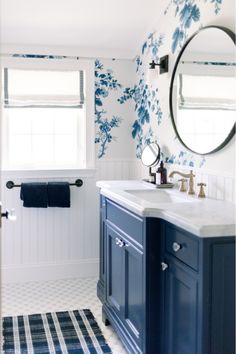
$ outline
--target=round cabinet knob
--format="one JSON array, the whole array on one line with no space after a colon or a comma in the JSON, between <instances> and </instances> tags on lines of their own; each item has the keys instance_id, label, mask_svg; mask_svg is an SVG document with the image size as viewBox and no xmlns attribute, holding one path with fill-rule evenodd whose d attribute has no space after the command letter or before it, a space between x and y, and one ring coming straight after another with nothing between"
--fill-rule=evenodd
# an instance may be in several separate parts
<instances>
[{"instance_id":1,"label":"round cabinet knob","mask_svg":"<svg viewBox=\"0 0 236 354\"><path fill-rule=\"evenodd\" d=\"M163 272L164 271L168 268L168 264L164 263L166 262L161 262L161 267Z\"/></svg>"},{"instance_id":2,"label":"round cabinet knob","mask_svg":"<svg viewBox=\"0 0 236 354\"><path fill-rule=\"evenodd\" d=\"M174 252L178 252L181 248L181 245L176 242L174 242L172 246L172 248Z\"/></svg>"}]
</instances>

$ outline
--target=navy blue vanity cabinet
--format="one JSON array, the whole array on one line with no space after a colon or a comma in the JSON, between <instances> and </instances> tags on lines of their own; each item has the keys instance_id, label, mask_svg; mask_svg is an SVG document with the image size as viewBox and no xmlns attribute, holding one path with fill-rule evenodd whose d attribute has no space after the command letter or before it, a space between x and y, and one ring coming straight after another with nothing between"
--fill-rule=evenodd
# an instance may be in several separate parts
<instances>
[{"instance_id":1,"label":"navy blue vanity cabinet","mask_svg":"<svg viewBox=\"0 0 236 354\"><path fill-rule=\"evenodd\" d=\"M116 229L108 223L106 227L106 242L107 256L106 260L107 264L106 293L106 302L111 312L121 320L124 330L131 338L138 350L143 347L144 301L144 287L143 266L143 251L134 245L121 231Z\"/></svg>"},{"instance_id":2,"label":"navy blue vanity cabinet","mask_svg":"<svg viewBox=\"0 0 236 354\"><path fill-rule=\"evenodd\" d=\"M106 217L104 233L105 245L105 299L103 302L103 318L106 323L110 322L124 343L129 353L136 354L152 354L155 347L155 353L160 353L160 330L159 326L160 320L160 284L158 280L160 265L160 223L158 219L148 219L142 218L134 214L110 200L106 198ZM151 237L146 237L147 232Z\"/></svg>"},{"instance_id":3,"label":"navy blue vanity cabinet","mask_svg":"<svg viewBox=\"0 0 236 354\"><path fill-rule=\"evenodd\" d=\"M108 225L107 225L105 230L105 246L107 251L106 258L107 263L106 286L106 293L105 295L107 304L110 308L113 311L119 316L123 316L124 308L124 291L123 287L124 267L124 254L123 250L120 246L119 241L121 236L117 231ZM121 242L125 241L120 241Z\"/></svg>"},{"instance_id":4,"label":"navy blue vanity cabinet","mask_svg":"<svg viewBox=\"0 0 236 354\"><path fill-rule=\"evenodd\" d=\"M202 353L207 354L220 354L224 353L231 354L235 354L235 237L223 237L221 238L210 238L203 241L202 249L203 259L203 268L201 269L202 287L202 307L203 311L202 326Z\"/></svg>"},{"instance_id":5,"label":"navy blue vanity cabinet","mask_svg":"<svg viewBox=\"0 0 236 354\"><path fill-rule=\"evenodd\" d=\"M187 269L176 262L172 259L166 256L165 261L162 265L162 267L168 267L165 272L164 278L163 295L163 309L164 311L162 324L163 336L162 335L163 343L163 354L195 354L199 353L197 349L197 325L198 283L198 279Z\"/></svg>"},{"instance_id":6,"label":"navy blue vanity cabinet","mask_svg":"<svg viewBox=\"0 0 236 354\"><path fill-rule=\"evenodd\" d=\"M235 306L235 237L217 237L201 238L191 234L167 222L162 221L162 258L161 262L162 274L162 318L161 322L162 330L162 354L235 354L235 349Z\"/></svg>"},{"instance_id":7,"label":"navy blue vanity cabinet","mask_svg":"<svg viewBox=\"0 0 236 354\"><path fill-rule=\"evenodd\" d=\"M234 236L226 237L198 237L164 220L156 218L143 218L124 208L108 198L101 197L100 262L100 279L98 283L98 293L103 305L103 319L106 324L111 324L121 339L129 354L235 354L235 240Z\"/></svg>"}]
</instances>

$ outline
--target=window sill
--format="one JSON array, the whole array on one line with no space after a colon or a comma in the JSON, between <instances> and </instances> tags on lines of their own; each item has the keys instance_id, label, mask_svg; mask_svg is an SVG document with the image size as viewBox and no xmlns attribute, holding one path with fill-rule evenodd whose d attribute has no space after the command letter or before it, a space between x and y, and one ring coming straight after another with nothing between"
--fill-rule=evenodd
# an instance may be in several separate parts
<instances>
[{"instance_id":1,"label":"window sill","mask_svg":"<svg viewBox=\"0 0 236 354\"><path fill-rule=\"evenodd\" d=\"M95 167L94 169L88 168L90 169L69 169L59 170L61 169L53 170L49 170L45 169L39 170L2 170L1 172L2 178L11 176L13 178L75 178L90 177L94 177L96 171Z\"/></svg>"}]
</instances>

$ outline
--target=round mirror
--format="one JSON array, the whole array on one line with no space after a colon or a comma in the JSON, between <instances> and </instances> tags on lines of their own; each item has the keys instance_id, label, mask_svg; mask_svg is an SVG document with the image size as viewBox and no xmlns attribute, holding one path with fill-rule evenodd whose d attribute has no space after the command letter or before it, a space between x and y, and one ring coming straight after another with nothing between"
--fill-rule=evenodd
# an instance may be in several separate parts
<instances>
[{"instance_id":1,"label":"round mirror","mask_svg":"<svg viewBox=\"0 0 236 354\"><path fill-rule=\"evenodd\" d=\"M173 72L170 88L170 111L173 125L178 138L185 147L194 152L202 155L212 153L217 151L226 145L235 133L236 103L236 88L235 71L236 67L235 52L235 34L226 28L211 26L203 28L188 40L178 56Z\"/></svg>"},{"instance_id":2,"label":"round mirror","mask_svg":"<svg viewBox=\"0 0 236 354\"><path fill-rule=\"evenodd\" d=\"M142 152L141 159L142 163L146 166L150 167L154 166L159 162L160 158L160 148L158 144L156 143L151 143L144 148Z\"/></svg>"}]
</instances>

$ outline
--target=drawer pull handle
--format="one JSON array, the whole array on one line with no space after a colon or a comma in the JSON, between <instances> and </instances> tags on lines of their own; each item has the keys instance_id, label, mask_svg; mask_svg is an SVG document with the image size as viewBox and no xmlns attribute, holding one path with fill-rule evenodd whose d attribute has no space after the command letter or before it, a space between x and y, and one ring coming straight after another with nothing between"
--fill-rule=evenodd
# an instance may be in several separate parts
<instances>
[{"instance_id":1,"label":"drawer pull handle","mask_svg":"<svg viewBox=\"0 0 236 354\"><path fill-rule=\"evenodd\" d=\"M126 243L122 240L117 237L116 237L115 241L116 245L120 246L118 247L122 247L126 246Z\"/></svg>"},{"instance_id":2,"label":"drawer pull handle","mask_svg":"<svg viewBox=\"0 0 236 354\"><path fill-rule=\"evenodd\" d=\"M164 263L166 262L161 262L161 267L163 272L164 271L168 268L168 264Z\"/></svg>"},{"instance_id":3,"label":"drawer pull handle","mask_svg":"<svg viewBox=\"0 0 236 354\"><path fill-rule=\"evenodd\" d=\"M117 236L115 240L116 245L119 245L120 244L120 240Z\"/></svg>"},{"instance_id":4,"label":"drawer pull handle","mask_svg":"<svg viewBox=\"0 0 236 354\"><path fill-rule=\"evenodd\" d=\"M121 248L125 246L126 244L124 241L120 240L119 248L120 246Z\"/></svg>"},{"instance_id":5,"label":"drawer pull handle","mask_svg":"<svg viewBox=\"0 0 236 354\"><path fill-rule=\"evenodd\" d=\"M181 248L181 245L176 242L174 242L172 246L172 248L174 252L178 252Z\"/></svg>"}]
</instances>

